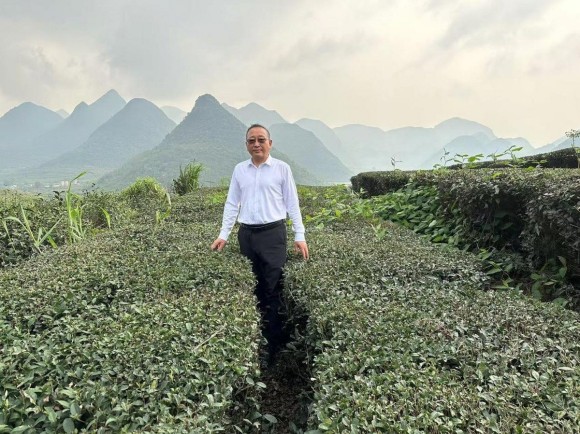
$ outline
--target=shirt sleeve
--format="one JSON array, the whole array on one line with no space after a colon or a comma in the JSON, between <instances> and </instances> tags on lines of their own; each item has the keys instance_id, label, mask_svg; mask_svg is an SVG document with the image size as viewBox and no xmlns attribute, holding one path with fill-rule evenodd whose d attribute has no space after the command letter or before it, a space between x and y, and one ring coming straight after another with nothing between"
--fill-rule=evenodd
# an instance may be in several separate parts
<instances>
[{"instance_id":1,"label":"shirt sleeve","mask_svg":"<svg viewBox=\"0 0 580 434\"><path fill-rule=\"evenodd\" d=\"M286 170L284 170L283 197L288 215L292 222L292 226L295 238L295 241L305 241L305 228L303 224L299 203L296 185L290 167L286 165Z\"/></svg>"},{"instance_id":2,"label":"shirt sleeve","mask_svg":"<svg viewBox=\"0 0 580 434\"><path fill-rule=\"evenodd\" d=\"M227 241L230 234L236 221L239 211L241 196L241 192L236 175L236 171L235 169L231 179L223 214L222 225L219 236L219 238Z\"/></svg>"}]
</instances>

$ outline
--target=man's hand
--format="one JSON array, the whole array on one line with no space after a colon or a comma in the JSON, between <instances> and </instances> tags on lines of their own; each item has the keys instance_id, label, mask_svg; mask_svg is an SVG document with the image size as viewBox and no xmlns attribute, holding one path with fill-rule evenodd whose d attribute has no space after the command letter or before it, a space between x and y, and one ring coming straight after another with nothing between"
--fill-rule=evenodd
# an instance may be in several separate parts
<instances>
[{"instance_id":1,"label":"man's hand","mask_svg":"<svg viewBox=\"0 0 580 434\"><path fill-rule=\"evenodd\" d=\"M294 249L296 253L301 253L304 259L307 260L309 259L309 253L307 243L304 241L295 241L294 245Z\"/></svg>"},{"instance_id":2,"label":"man's hand","mask_svg":"<svg viewBox=\"0 0 580 434\"><path fill-rule=\"evenodd\" d=\"M227 242L227 241L220 238L217 238L211 245L211 250L215 250L220 251L224 248Z\"/></svg>"}]
</instances>

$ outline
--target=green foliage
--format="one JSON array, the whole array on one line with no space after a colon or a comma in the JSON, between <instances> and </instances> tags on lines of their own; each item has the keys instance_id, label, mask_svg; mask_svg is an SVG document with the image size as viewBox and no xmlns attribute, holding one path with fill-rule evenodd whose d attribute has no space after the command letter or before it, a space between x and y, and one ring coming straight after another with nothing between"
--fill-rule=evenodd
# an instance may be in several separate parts
<instances>
[{"instance_id":1,"label":"green foliage","mask_svg":"<svg viewBox=\"0 0 580 434\"><path fill-rule=\"evenodd\" d=\"M578 168L580 168L580 148L576 147L575 140L576 139L580 137L580 130L576 130L572 129L565 133L568 138L569 136L572 140L572 142L571 146L576 155L578 163Z\"/></svg>"},{"instance_id":2,"label":"green foliage","mask_svg":"<svg viewBox=\"0 0 580 434\"><path fill-rule=\"evenodd\" d=\"M171 204L168 193L164 187L154 178L149 177L147 178L139 178L131 185L121 192L120 197L126 201L129 206L138 213L134 218L142 217L146 220L153 220L159 223L159 218L170 212Z\"/></svg>"},{"instance_id":3,"label":"green foliage","mask_svg":"<svg viewBox=\"0 0 580 434\"><path fill-rule=\"evenodd\" d=\"M520 157L516 154L522 149L512 146L501 153L487 155L491 159L487 161L475 161L468 167L460 164L449 166L449 169L457 169L470 168L475 169L516 167L522 169L547 168L578 168L577 156L575 150L568 148L550 152L528 156Z\"/></svg>"},{"instance_id":4,"label":"green foliage","mask_svg":"<svg viewBox=\"0 0 580 434\"><path fill-rule=\"evenodd\" d=\"M542 267L542 268L531 275L533 282L531 293L534 297L540 300L553 300L557 303L566 306L573 295L573 288L566 282L567 268L567 263L564 257L558 257L558 262L553 259L548 260Z\"/></svg>"},{"instance_id":5,"label":"green foliage","mask_svg":"<svg viewBox=\"0 0 580 434\"><path fill-rule=\"evenodd\" d=\"M157 210L156 209L155 220L156 224L159 225L161 224L170 216L171 212L172 205L170 195L166 192L166 197L167 207L165 211Z\"/></svg>"},{"instance_id":6,"label":"green foliage","mask_svg":"<svg viewBox=\"0 0 580 434\"><path fill-rule=\"evenodd\" d=\"M444 170L416 172L408 186L396 192L371 198L368 203L373 212L385 219L390 220L427 236L434 242L442 242L476 252L482 249L487 272L502 283L495 282L493 287L519 287L528 292L537 292L539 282L547 282L541 289L544 299L559 299L564 293L575 310L580 304L580 291L572 290L568 284L580 279L580 239L577 234L580 223L580 174L576 171L561 169L524 170L511 168L500 170ZM568 263L566 281L554 283L549 279L535 281L529 280L532 274L560 256Z\"/></svg>"},{"instance_id":7,"label":"green foliage","mask_svg":"<svg viewBox=\"0 0 580 434\"><path fill-rule=\"evenodd\" d=\"M200 184L200 175L204 168L201 163L190 162L186 166L184 170L180 165L180 173L177 179L173 179L173 188L176 194L180 195L180 196L191 192L199 188Z\"/></svg>"},{"instance_id":8,"label":"green foliage","mask_svg":"<svg viewBox=\"0 0 580 434\"><path fill-rule=\"evenodd\" d=\"M39 227L37 232L32 228L31 223L26 213L25 209L21 206L21 213L22 219L12 216L6 217L2 223L9 242L12 242L7 223L9 221L13 221L19 224L25 231L29 237L38 253L41 253L41 246L46 241L54 248L56 248L56 244L52 237L52 233L59 222L56 222L50 229L46 230L42 227Z\"/></svg>"},{"instance_id":9,"label":"green foliage","mask_svg":"<svg viewBox=\"0 0 580 434\"><path fill-rule=\"evenodd\" d=\"M12 192L0 191L0 249L0 268L17 263L42 250L42 246L48 244L58 244L64 241L63 218L59 204L53 201L48 201L36 196Z\"/></svg>"},{"instance_id":10,"label":"green foliage","mask_svg":"<svg viewBox=\"0 0 580 434\"><path fill-rule=\"evenodd\" d=\"M287 271L288 298L305 309L308 316L306 338L315 352L312 371L314 393L310 429L320 432L350 433L355 432L577 432L580 428L580 347L577 337L580 330L578 313L562 309L558 306L537 303L512 291L480 291L486 277L479 269L478 260L473 255L418 239L409 231L393 225L380 242L370 228L346 222L340 232L329 228L311 233L309 243L312 254L308 265L295 261Z\"/></svg>"},{"instance_id":11,"label":"green foliage","mask_svg":"<svg viewBox=\"0 0 580 434\"><path fill-rule=\"evenodd\" d=\"M312 260L291 260L287 268L285 289L293 317L304 319L304 349L311 358L314 396L309 428L314 432L573 432L580 430L580 357L578 313L561 308L569 299L564 290L574 266L566 256L548 261L530 277L543 298L555 298L558 303L544 304L518 295L507 272L525 267L522 257L492 246L521 221L534 220L542 231L559 218L557 200L575 198L577 188L566 175L553 174L549 179L520 177L532 192L547 191L554 179L562 181L545 207L535 215L500 213L519 193L508 184L520 174L488 172L470 174L445 172L416 174L415 184L387 196L363 200L343 185L329 188L299 188ZM273 415L260 415L259 398L264 386L258 379L259 318L253 293L254 279L248 263L239 255L234 237L221 255L208 250L218 230L227 188L201 188L168 202L167 196L137 192L133 196L94 192L78 198L85 223L94 228L108 225L100 210L107 208L114 227L59 250L49 250L0 273L0 432L260 432L275 424ZM16 199L0 211L12 215L23 206L32 227L49 226L62 215L64 196L60 200ZM451 247L462 245L459 239L480 233L488 244L471 242L478 256ZM8 220L12 243L30 238L20 224ZM130 202L138 211L159 213L161 225L128 212ZM63 221L54 230L56 241L64 241L68 230ZM404 224L440 243L435 245L404 228ZM502 291L485 291L493 278ZM472 194L488 205L478 210ZM160 210L170 202L172 211L163 217ZM397 221L397 225L379 219L378 215ZM573 242L573 225L565 239ZM564 220L576 214L562 214Z\"/></svg>"},{"instance_id":12,"label":"green foliage","mask_svg":"<svg viewBox=\"0 0 580 434\"><path fill-rule=\"evenodd\" d=\"M432 186L419 186L410 184L406 187L396 192L383 196L374 197L370 199L370 205L376 215L382 218L396 223L411 229L417 233L429 236L432 242L449 244L459 246L462 235L462 227L455 221L451 221L445 218L436 188Z\"/></svg>"},{"instance_id":13,"label":"green foliage","mask_svg":"<svg viewBox=\"0 0 580 434\"><path fill-rule=\"evenodd\" d=\"M127 199L130 204L136 207L140 206L143 202L154 201L165 202L167 192L165 189L155 178L148 177L146 178L139 178L131 185L121 192L121 195Z\"/></svg>"},{"instance_id":14,"label":"green foliage","mask_svg":"<svg viewBox=\"0 0 580 434\"><path fill-rule=\"evenodd\" d=\"M78 243L35 258L17 268L4 270L0 275L0 397L0 426L6 429L39 432L85 431L90 432L234 432L236 424L245 432L252 423L260 390L258 383L258 344L261 338L253 295L253 278L248 263L235 253L209 254L207 242L216 233L214 225L200 224L186 226L167 223L154 232L143 224L127 227L118 232L107 231Z\"/></svg>"},{"instance_id":15,"label":"green foliage","mask_svg":"<svg viewBox=\"0 0 580 434\"><path fill-rule=\"evenodd\" d=\"M83 210L84 206L81 196L72 192L72 186L75 181L85 175L86 172L82 172L70 181L69 181L67 190L64 199L68 220L68 240L71 244L84 239L87 234L87 229L83 223Z\"/></svg>"},{"instance_id":16,"label":"green foliage","mask_svg":"<svg viewBox=\"0 0 580 434\"><path fill-rule=\"evenodd\" d=\"M301 186L299 189L302 211L305 216L305 223L315 226L320 229L334 222L342 220L350 210L352 203L358 199L346 186L340 185L335 186L322 188Z\"/></svg>"},{"instance_id":17,"label":"green foliage","mask_svg":"<svg viewBox=\"0 0 580 434\"><path fill-rule=\"evenodd\" d=\"M378 172L364 172L352 177L351 182L353 191L358 192L362 192L362 196L369 197L379 195L398 190L408 183L411 177L414 172L397 170L392 171Z\"/></svg>"}]
</instances>

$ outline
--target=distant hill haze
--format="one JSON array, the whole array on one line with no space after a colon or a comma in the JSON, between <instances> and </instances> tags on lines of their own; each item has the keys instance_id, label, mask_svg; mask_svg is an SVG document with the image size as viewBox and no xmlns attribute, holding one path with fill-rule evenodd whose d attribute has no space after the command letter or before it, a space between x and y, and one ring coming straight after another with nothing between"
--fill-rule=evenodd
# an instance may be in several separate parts
<instances>
[{"instance_id":1,"label":"distant hill haze","mask_svg":"<svg viewBox=\"0 0 580 434\"><path fill-rule=\"evenodd\" d=\"M486 153L495 152L496 148L500 143L491 129L479 123L459 118L453 118L439 124L432 128L412 127L407 127L384 131L378 128L361 125L349 125L334 129L341 142L349 144L348 160L356 171L386 170L394 168L405 169L431 169L448 151L452 157L457 153L473 155L480 153ZM525 148L520 155L524 155L533 149L525 139L505 139L506 149L510 147L509 143L517 143ZM362 148L365 152L356 152Z\"/></svg>"},{"instance_id":2,"label":"distant hill haze","mask_svg":"<svg viewBox=\"0 0 580 434\"><path fill-rule=\"evenodd\" d=\"M160 108L170 120L171 119L175 124L180 124L187 114L188 113L176 107L170 106L164 106Z\"/></svg>"},{"instance_id":3,"label":"distant hill haze","mask_svg":"<svg viewBox=\"0 0 580 434\"><path fill-rule=\"evenodd\" d=\"M221 105L248 127L253 124L260 124L269 129L273 125L279 123L288 123L285 119L274 110L269 110L256 103L250 103L239 109L237 109L224 103Z\"/></svg>"},{"instance_id":4,"label":"distant hill haze","mask_svg":"<svg viewBox=\"0 0 580 434\"><path fill-rule=\"evenodd\" d=\"M244 134L249 124L260 123L270 129L274 144L271 155L290 163L298 183L319 185L336 182L348 182L350 176L363 171L401 169L429 169L447 159L451 164L457 155L499 155L513 147L523 147L516 155L521 156L569 147L572 140L564 136L539 149L533 149L525 138L500 138L488 127L476 122L459 118L449 119L431 128L407 127L388 130L365 125L346 125L332 129L321 120L301 119L292 125L277 112L253 102L239 109L218 101L210 95L200 96L189 114L176 107L164 106L161 110L151 102L137 98L127 103L116 91L111 90L90 105L81 102L70 115L63 111L55 112L32 103L23 103L0 117L0 181L6 186L14 185L31 189L31 184L67 180L84 171L89 171L86 181L98 178L101 185L117 189L128 185L139 177L154 176L167 185L179 174L179 167L196 160L205 166L201 181L207 185L214 185L228 181L235 164L248 158L244 143Z\"/></svg>"},{"instance_id":5,"label":"distant hill haze","mask_svg":"<svg viewBox=\"0 0 580 434\"><path fill-rule=\"evenodd\" d=\"M345 144L340 139L334 130L321 121L312 119L303 118L294 123L303 129L312 132L324 145L328 150L332 153L352 172L356 172L355 167L350 164L351 153Z\"/></svg>"},{"instance_id":6,"label":"distant hill haze","mask_svg":"<svg viewBox=\"0 0 580 434\"><path fill-rule=\"evenodd\" d=\"M82 145L36 168L26 171L20 177L37 182L53 182L71 179L83 171L87 171L84 180L95 180L108 172L121 166L131 158L158 145L176 125L173 121L168 118L161 109L145 99L135 98L128 103L117 113L94 131Z\"/></svg>"},{"instance_id":7,"label":"distant hill haze","mask_svg":"<svg viewBox=\"0 0 580 434\"><path fill-rule=\"evenodd\" d=\"M317 178L326 183L342 183L349 182L350 178L354 173L343 164L333 153L329 151L319 139L312 132L305 130L296 124L280 123L271 126L270 129L272 140L277 149L287 155L293 161L311 173L316 174Z\"/></svg>"},{"instance_id":8,"label":"distant hill haze","mask_svg":"<svg viewBox=\"0 0 580 434\"><path fill-rule=\"evenodd\" d=\"M198 98L192 110L178 126L156 147L133 158L120 168L101 178L98 185L108 189L122 189L141 177L151 176L168 186L179 173L179 168L193 161L202 163L204 167L200 180L207 185L218 185L229 180L236 164L250 158L246 150L245 141L246 126L220 105L212 95L203 95ZM298 183L318 183L318 179L292 161L275 147L272 150L272 155L290 163Z\"/></svg>"},{"instance_id":9,"label":"distant hill haze","mask_svg":"<svg viewBox=\"0 0 580 434\"><path fill-rule=\"evenodd\" d=\"M14 108L9 111L0 118L0 146L5 145L17 145L28 141L54 128L64 120L59 114L44 107L29 102L25 102Z\"/></svg>"},{"instance_id":10,"label":"distant hill haze","mask_svg":"<svg viewBox=\"0 0 580 434\"><path fill-rule=\"evenodd\" d=\"M84 143L95 130L123 108L127 102L115 91L111 90L89 106L84 102L77 105L73 112L53 129L35 138L26 150L28 158L24 163L17 166L33 167L74 149Z\"/></svg>"}]
</instances>

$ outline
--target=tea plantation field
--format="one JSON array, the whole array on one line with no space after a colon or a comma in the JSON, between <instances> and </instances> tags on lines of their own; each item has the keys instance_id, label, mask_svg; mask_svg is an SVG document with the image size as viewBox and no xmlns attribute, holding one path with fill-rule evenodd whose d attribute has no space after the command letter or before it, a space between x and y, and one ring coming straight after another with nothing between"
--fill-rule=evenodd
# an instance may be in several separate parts
<instances>
[{"instance_id":1,"label":"tea plantation field","mask_svg":"<svg viewBox=\"0 0 580 434\"><path fill-rule=\"evenodd\" d=\"M218 234L225 193L224 189L203 189L172 199L171 207L158 197L131 201L114 194L96 193L80 198L86 230L82 239L68 237L70 221L63 217L63 198L49 200L11 195L0 197L0 217L17 216L23 222L23 208L33 235L50 230L56 249L47 240L36 249L24 225L10 219L0 240L0 433L148 432L167 433L292 432L263 414L262 400L270 391L263 381L260 359L261 334L253 293L254 281L248 261L241 257L233 235L224 253L210 252L209 245ZM539 302L511 291L489 291L478 259L466 252L430 243L405 228L343 212L344 204L337 203L321 189L300 189L311 257L307 263L293 256L287 267L285 291L291 323L299 324L300 351L306 352L308 365L303 368L312 379L308 420L293 432L372 433L580 433L580 315L555 304ZM104 223L102 209L108 209L109 218Z\"/></svg>"}]
</instances>

